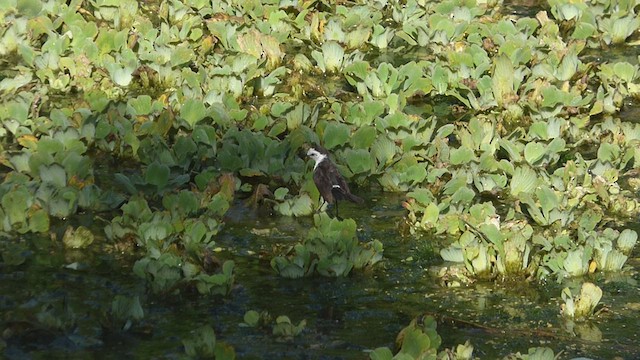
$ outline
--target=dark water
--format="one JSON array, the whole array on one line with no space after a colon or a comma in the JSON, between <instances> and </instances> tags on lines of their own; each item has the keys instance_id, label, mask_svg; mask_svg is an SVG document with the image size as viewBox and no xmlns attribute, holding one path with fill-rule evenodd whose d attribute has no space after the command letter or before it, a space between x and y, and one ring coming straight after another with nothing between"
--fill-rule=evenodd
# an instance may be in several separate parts
<instances>
[{"instance_id":1,"label":"dark water","mask_svg":"<svg viewBox=\"0 0 640 360\"><path fill-rule=\"evenodd\" d=\"M640 308L638 258L630 260L630 269L623 274L601 275L593 279L603 290L602 311L593 321L570 329L559 316L561 288L571 284L477 283L456 288L444 288L428 269L441 263L437 254L439 241L426 237L401 236L399 229L403 216L400 197L373 193L364 210L348 205L341 207L342 216L355 218L362 242L377 239L385 244L385 261L374 270L339 279L317 277L295 280L278 278L269 266L271 257L303 238L312 224L312 218L286 218L256 214L238 203L229 213L225 227L218 239L219 257L236 261L236 287L227 298L199 296L195 294L155 295L146 291L145 284L131 273L131 267L135 259L125 253L104 253L105 246L98 244L83 252L65 250L59 242L46 238L25 238L29 253L24 265L0 267L0 309L4 342L0 346L6 359L51 358L184 358L182 340L191 337L201 325L212 325L218 339L232 345L240 359L363 359L368 357L365 350L383 346L393 347L396 335L413 318L425 313L436 316L444 347L451 347L469 340L475 347L474 355L484 359L500 358L512 352L526 353L531 346L548 346L565 358L579 357L639 359ZM240 327L244 313L250 309L269 312L273 316L286 315L295 323L305 319L307 324L303 333L292 340L277 339L268 329ZM139 296L146 315L126 332L109 327L106 314L115 295ZM65 268L70 264L78 269Z\"/></svg>"}]
</instances>

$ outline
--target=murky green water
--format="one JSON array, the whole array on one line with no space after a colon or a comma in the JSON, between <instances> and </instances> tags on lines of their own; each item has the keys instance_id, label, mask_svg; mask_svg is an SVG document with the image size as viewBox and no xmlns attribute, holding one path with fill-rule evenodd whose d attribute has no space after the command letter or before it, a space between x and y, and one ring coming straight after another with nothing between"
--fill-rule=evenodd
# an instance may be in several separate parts
<instances>
[{"instance_id":1,"label":"murky green water","mask_svg":"<svg viewBox=\"0 0 640 360\"><path fill-rule=\"evenodd\" d=\"M185 356L181 341L202 325L209 324L214 328L218 339L232 344L240 359L367 359L366 350L381 346L393 346L396 334L414 317L426 313L438 317L438 331L446 348L470 340L475 347L475 355L484 359L501 357L511 352L526 352L530 346L549 346L564 359L578 356L633 359L640 357L639 336L640 331L638 287L640 261L636 258L629 261L631 268L623 274L598 275L603 291L603 312L589 324L569 329L559 316L561 284L499 283L477 283L457 288L445 288L428 270L440 263L435 240L427 238L403 238L397 228L402 222L401 197L374 193L363 210L347 204L341 208L342 216L354 218L358 224L360 240L378 239L384 243L386 261L373 271L339 279L315 278L292 280L277 277L268 264L272 255L301 239L312 225L312 218L286 218L255 214L240 204L229 212L226 225L218 240L220 258L237 261L236 287L228 298L204 297L192 294L158 296L146 291L144 283L131 273L133 259L128 255L102 252L109 247L98 244L88 251L79 252L67 250L57 241L46 239L23 239L28 245L25 264L2 267L0 275L0 305L5 357L9 359L38 358L178 358ZM295 324L306 318L306 331L292 340L277 339L268 329L240 327L245 312L250 309L269 312L273 316L288 315ZM145 313L144 319L126 332L109 325L107 313L114 295L139 296Z\"/></svg>"}]
</instances>

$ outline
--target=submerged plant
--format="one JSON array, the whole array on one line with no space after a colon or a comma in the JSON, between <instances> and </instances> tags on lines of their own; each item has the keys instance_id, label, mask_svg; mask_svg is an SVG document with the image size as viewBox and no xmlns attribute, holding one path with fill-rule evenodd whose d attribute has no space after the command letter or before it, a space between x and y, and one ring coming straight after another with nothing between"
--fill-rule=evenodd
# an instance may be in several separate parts
<instances>
[{"instance_id":1,"label":"submerged plant","mask_svg":"<svg viewBox=\"0 0 640 360\"><path fill-rule=\"evenodd\" d=\"M103 324L102 325L110 329L121 331L127 331L137 322L144 318L144 312L138 296L130 297L126 297L118 294L112 301L110 310L104 314Z\"/></svg>"}]
</instances>

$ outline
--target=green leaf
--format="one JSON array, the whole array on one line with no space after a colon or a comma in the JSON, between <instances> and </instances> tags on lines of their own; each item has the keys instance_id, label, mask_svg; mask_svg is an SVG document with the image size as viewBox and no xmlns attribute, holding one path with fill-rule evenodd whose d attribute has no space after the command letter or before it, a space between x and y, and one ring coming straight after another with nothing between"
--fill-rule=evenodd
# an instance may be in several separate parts
<instances>
[{"instance_id":1,"label":"green leaf","mask_svg":"<svg viewBox=\"0 0 640 360\"><path fill-rule=\"evenodd\" d=\"M504 149L508 154L510 159L514 162L516 162L516 163L521 161L520 149L512 142L508 140L504 139L500 139L498 143L499 143L500 147Z\"/></svg>"},{"instance_id":2,"label":"green leaf","mask_svg":"<svg viewBox=\"0 0 640 360\"><path fill-rule=\"evenodd\" d=\"M603 142L598 149L597 153L598 159L603 162L615 162L619 158L620 154L620 149L618 145L605 142Z\"/></svg>"},{"instance_id":3,"label":"green leaf","mask_svg":"<svg viewBox=\"0 0 640 360\"><path fill-rule=\"evenodd\" d=\"M494 58L494 73L492 79L492 85L495 101L501 106L505 103L505 99L508 99L512 97L514 92L514 79L516 78L515 73L514 66L508 56L503 54Z\"/></svg>"},{"instance_id":4,"label":"green leaf","mask_svg":"<svg viewBox=\"0 0 640 360\"><path fill-rule=\"evenodd\" d=\"M422 182L426 178L427 174L426 167L424 163L415 164L407 168L403 174L402 173L403 177L408 181L412 182L414 184L418 184Z\"/></svg>"},{"instance_id":5,"label":"green leaf","mask_svg":"<svg viewBox=\"0 0 640 360\"><path fill-rule=\"evenodd\" d=\"M185 102L180 109L180 116L192 127L205 117L208 115L205 107L202 101L192 98L188 98Z\"/></svg>"},{"instance_id":6,"label":"green leaf","mask_svg":"<svg viewBox=\"0 0 640 360\"><path fill-rule=\"evenodd\" d=\"M464 262L464 254L461 248L450 246L446 248L445 248L440 251L440 254L443 260L453 262L460 263Z\"/></svg>"},{"instance_id":7,"label":"green leaf","mask_svg":"<svg viewBox=\"0 0 640 360\"><path fill-rule=\"evenodd\" d=\"M424 355L425 351L429 349L431 344L430 338L428 336L418 329L407 329L401 348L400 353L409 355L413 358L420 358Z\"/></svg>"},{"instance_id":8,"label":"green leaf","mask_svg":"<svg viewBox=\"0 0 640 360\"><path fill-rule=\"evenodd\" d=\"M372 145L376 138L377 134L376 129L371 126L363 126L358 129L352 136L350 141L352 148L357 149L368 149Z\"/></svg>"},{"instance_id":9,"label":"green leaf","mask_svg":"<svg viewBox=\"0 0 640 360\"><path fill-rule=\"evenodd\" d=\"M532 193L537 187L539 181L537 175L534 170L528 167L517 167L511 180L511 192L512 196L517 197L521 193Z\"/></svg>"},{"instance_id":10,"label":"green leaf","mask_svg":"<svg viewBox=\"0 0 640 360\"><path fill-rule=\"evenodd\" d=\"M152 98L148 95L141 95L136 98L130 99L128 103L133 109L135 113L134 115L148 115L152 110Z\"/></svg>"},{"instance_id":11,"label":"green leaf","mask_svg":"<svg viewBox=\"0 0 640 360\"><path fill-rule=\"evenodd\" d=\"M81 248L85 248L92 244L94 240L94 236L92 232L87 228L83 226L79 226L79 227L75 229L69 225L66 230L63 236L63 242L66 247L77 249Z\"/></svg>"},{"instance_id":12,"label":"green leaf","mask_svg":"<svg viewBox=\"0 0 640 360\"><path fill-rule=\"evenodd\" d=\"M617 246L619 250L628 255L632 251L635 246L637 241L638 235L635 230L626 229L621 232L617 241Z\"/></svg>"},{"instance_id":13,"label":"green leaf","mask_svg":"<svg viewBox=\"0 0 640 360\"><path fill-rule=\"evenodd\" d=\"M42 164L39 168L39 174L41 178L43 183L47 183L52 185L57 188L62 188L66 186L67 182L67 178L66 173L64 168L58 164L52 164L48 166Z\"/></svg>"},{"instance_id":14,"label":"green leaf","mask_svg":"<svg viewBox=\"0 0 640 360\"><path fill-rule=\"evenodd\" d=\"M474 152L470 149L465 147L461 147L456 149L452 149L450 153L450 160L451 164L456 165L460 165L468 163L474 159Z\"/></svg>"},{"instance_id":15,"label":"green leaf","mask_svg":"<svg viewBox=\"0 0 640 360\"><path fill-rule=\"evenodd\" d=\"M1 201L2 207L8 218L10 224L12 225L25 223L27 214L27 210L31 201L31 196L23 186L7 193L3 196Z\"/></svg>"},{"instance_id":16,"label":"green leaf","mask_svg":"<svg viewBox=\"0 0 640 360\"><path fill-rule=\"evenodd\" d=\"M133 78L132 74L135 69L130 68L126 67L121 67L117 65L109 68L109 72L112 80L116 85L124 87L128 86L131 82Z\"/></svg>"},{"instance_id":17,"label":"green leaf","mask_svg":"<svg viewBox=\"0 0 640 360\"><path fill-rule=\"evenodd\" d=\"M439 94L444 94L449 86L449 74L448 70L444 68L438 63L435 68L433 72L432 79L433 86Z\"/></svg>"},{"instance_id":18,"label":"green leaf","mask_svg":"<svg viewBox=\"0 0 640 360\"><path fill-rule=\"evenodd\" d=\"M283 116L289 111L293 108L294 104L293 104L289 102L276 102L272 105L271 109L271 113L274 117L278 117Z\"/></svg>"},{"instance_id":19,"label":"green leaf","mask_svg":"<svg viewBox=\"0 0 640 360\"><path fill-rule=\"evenodd\" d=\"M440 210L435 202L431 202L424 210L424 214L422 219L422 223L436 224L438 223Z\"/></svg>"},{"instance_id":20,"label":"green leaf","mask_svg":"<svg viewBox=\"0 0 640 360\"><path fill-rule=\"evenodd\" d=\"M17 0L17 10L20 15L26 18L32 18L36 16L41 12L43 4L40 0Z\"/></svg>"},{"instance_id":21,"label":"green leaf","mask_svg":"<svg viewBox=\"0 0 640 360\"><path fill-rule=\"evenodd\" d=\"M344 144L349 141L350 133L350 128L348 125L336 122L331 122L327 124L324 130L324 138L323 136L325 147L328 149L332 149L336 147Z\"/></svg>"},{"instance_id":22,"label":"green leaf","mask_svg":"<svg viewBox=\"0 0 640 360\"><path fill-rule=\"evenodd\" d=\"M274 198L277 200L284 200L286 195L289 193L289 189L285 187L280 187L274 191Z\"/></svg>"},{"instance_id":23,"label":"green leaf","mask_svg":"<svg viewBox=\"0 0 640 360\"><path fill-rule=\"evenodd\" d=\"M373 164L371 156L367 150L361 149L349 149L345 152L345 156L349 168L354 174L365 173L371 170Z\"/></svg>"},{"instance_id":24,"label":"green leaf","mask_svg":"<svg viewBox=\"0 0 640 360\"><path fill-rule=\"evenodd\" d=\"M157 186L158 189L162 189L167 185L169 178L170 173L170 169L165 165L155 161L149 165L145 173L145 181L149 184Z\"/></svg>"},{"instance_id":25,"label":"green leaf","mask_svg":"<svg viewBox=\"0 0 640 360\"><path fill-rule=\"evenodd\" d=\"M194 52L192 47L190 47L185 44L181 44L181 45L174 47L171 52L171 58L170 56L171 65L175 67L187 63L192 60L194 56Z\"/></svg>"},{"instance_id":26,"label":"green leaf","mask_svg":"<svg viewBox=\"0 0 640 360\"><path fill-rule=\"evenodd\" d=\"M244 323L248 325L249 326L253 327L257 326L260 319L260 315L257 311L253 310L250 310L245 313L243 320L244 318Z\"/></svg>"},{"instance_id":27,"label":"green leaf","mask_svg":"<svg viewBox=\"0 0 640 360\"><path fill-rule=\"evenodd\" d=\"M325 70L328 72L337 72L342 66L344 54L344 50L340 44L336 42L332 41L326 41L322 46L322 56L324 64Z\"/></svg>"},{"instance_id":28,"label":"green leaf","mask_svg":"<svg viewBox=\"0 0 640 360\"><path fill-rule=\"evenodd\" d=\"M49 216L47 212L43 209L38 209L29 215L29 231L34 232L39 232L43 233L49 231L50 223Z\"/></svg>"},{"instance_id":29,"label":"green leaf","mask_svg":"<svg viewBox=\"0 0 640 360\"><path fill-rule=\"evenodd\" d=\"M468 186L463 186L456 190L454 194L452 195L451 200L452 203L458 203L467 204L471 203L473 199L475 196L475 192L467 187Z\"/></svg>"},{"instance_id":30,"label":"green leaf","mask_svg":"<svg viewBox=\"0 0 640 360\"><path fill-rule=\"evenodd\" d=\"M543 144L533 141L526 144L524 151L524 155L525 159L528 163L532 165L536 163L544 157L545 153L545 148Z\"/></svg>"},{"instance_id":31,"label":"green leaf","mask_svg":"<svg viewBox=\"0 0 640 360\"><path fill-rule=\"evenodd\" d=\"M636 64L635 66L627 62L618 62L614 64L614 74L625 82L629 83L633 81L636 77L638 73L638 67Z\"/></svg>"},{"instance_id":32,"label":"green leaf","mask_svg":"<svg viewBox=\"0 0 640 360\"><path fill-rule=\"evenodd\" d=\"M376 348L376 349L369 353L369 358L372 360L392 360L393 358L393 354L389 348L385 347L379 347L381 348Z\"/></svg>"}]
</instances>

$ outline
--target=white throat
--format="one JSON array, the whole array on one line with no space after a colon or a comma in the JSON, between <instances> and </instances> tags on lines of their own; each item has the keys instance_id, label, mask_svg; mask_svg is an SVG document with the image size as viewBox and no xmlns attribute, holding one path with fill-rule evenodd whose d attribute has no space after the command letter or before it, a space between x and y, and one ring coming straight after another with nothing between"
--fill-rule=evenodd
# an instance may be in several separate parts
<instances>
[{"instance_id":1,"label":"white throat","mask_svg":"<svg viewBox=\"0 0 640 360\"><path fill-rule=\"evenodd\" d=\"M325 160L327 156L323 154L318 154L318 156L314 158L315 162L314 166L314 170L316 169L321 162Z\"/></svg>"},{"instance_id":2,"label":"white throat","mask_svg":"<svg viewBox=\"0 0 640 360\"><path fill-rule=\"evenodd\" d=\"M314 166L314 170L316 170L320 163L326 159L328 155L323 154L316 150L312 148L307 153L308 156L312 158L315 162Z\"/></svg>"}]
</instances>

